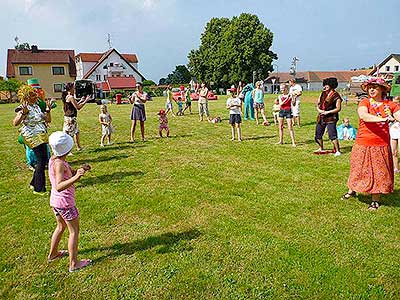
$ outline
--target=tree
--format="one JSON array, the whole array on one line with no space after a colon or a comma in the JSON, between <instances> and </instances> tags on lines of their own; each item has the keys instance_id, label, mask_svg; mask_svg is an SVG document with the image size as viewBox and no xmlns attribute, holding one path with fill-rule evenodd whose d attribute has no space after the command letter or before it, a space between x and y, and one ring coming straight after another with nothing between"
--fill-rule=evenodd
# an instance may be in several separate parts
<instances>
[{"instance_id":1,"label":"tree","mask_svg":"<svg viewBox=\"0 0 400 300\"><path fill-rule=\"evenodd\" d=\"M167 83L167 79L165 78L160 78L159 81L159 85L166 85Z\"/></svg>"},{"instance_id":2,"label":"tree","mask_svg":"<svg viewBox=\"0 0 400 300\"><path fill-rule=\"evenodd\" d=\"M1 80L0 83L0 91L6 92L6 95L8 102L12 102L13 98L18 91L18 90L22 85L23 83L15 79L11 78L12 79L5 80Z\"/></svg>"},{"instance_id":3,"label":"tree","mask_svg":"<svg viewBox=\"0 0 400 300\"><path fill-rule=\"evenodd\" d=\"M29 43L25 43L27 42L20 44L19 44L15 46L15 49L20 51L23 50L31 50L31 45L30 47Z\"/></svg>"},{"instance_id":4,"label":"tree","mask_svg":"<svg viewBox=\"0 0 400 300\"><path fill-rule=\"evenodd\" d=\"M192 76L191 74L185 65L178 65L172 73L167 76L166 82L169 84L178 84L189 83L192 78Z\"/></svg>"},{"instance_id":5,"label":"tree","mask_svg":"<svg viewBox=\"0 0 400 300\"><path fill-rule=\"evenodd\" d=\"M144 80L143 82L143 86L153 86L157 84L153 81L151 80Z\"/></svg>"},{"instance_id":6,"label":"tree","mask_svg":"<svg viewBox=\"0 0 400 300\"><path fill-rule=\"evenodd\" d=\"M243 13L238 17L234 17L230 20L226 18L213 18L208 22L202 35L199 49L190 51L188 57L189 61L188 66L193 75L199 79L209 82L214 82L216 86L229 87L231 83L241 80L245 82L251 82L253 79L253 72L260 74L258 79L264 79L263 76L267 77L269 71L273 71L272 64L273 59L277 59L277 55L269 50L272 44L273 37L273 33L262 24L257 16L251 14Z\"/></svg>"}]
</instances>

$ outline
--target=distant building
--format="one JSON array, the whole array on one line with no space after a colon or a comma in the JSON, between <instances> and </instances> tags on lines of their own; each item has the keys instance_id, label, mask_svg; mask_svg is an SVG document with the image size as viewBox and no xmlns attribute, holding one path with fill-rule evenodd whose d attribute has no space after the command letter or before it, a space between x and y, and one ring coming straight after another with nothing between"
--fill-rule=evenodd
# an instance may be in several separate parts
<instances>
[{"instance_id":1,"label":"distant building","mask_svg":"<svg viewBox=\"0 0 400 300\"><path fill-rule=\"evenodd\" d=\"M373 75L376 76L378 75L383 77L387 79L392 79L393 77L393 73L398 72L400 72L400 54L390 54L388 57L379 64L376 66L376 70L374 70Z\"/></svg>"},{"instance_id":2,"label":"distant building","mask_svg":"<svg viewBox=\"0 0 400 300\"><path fill-rule=\"evenodd\" d=\"M108 96L109 92L114 89L121 89L126 91L130 91L134 89L137 82L143 82L145 79L143 75L138 71L138 60L136 54L121 54L115 49L111 49L103 53L79 53L75 58L77 73L77 79L89 79L95 82L98 90L98 97L104 97Z\"/></svg>"},{"instance_id":3,"label":"distant building","mask_svg":"<svg viewBox=\"0 0 400 300\"><path fill-rule=\"evenodd\" d=\"M8 49L7 60L7 72L6 76L9 78L13 78L26 83L27 79L34 78L38 78L42 88L48 97L61 98L64 83L74 81L76 77L76 69L74 61L74 50L51 50L49 49L43 50L32 44L32 50L24 50Z\"/></svg>"},{"instance_id":4,"label":"distant building","mask_svg":"<svg viewBox=\"0 0 400 300\"><path fill-rule=\"evenodd\" d=\"M320 91L322 88L322 83L323 79L330 77L336 77L338 80L338 89L347 89L352 76L366 75L370 75L373 69L367 69L363 70L339 71L315 71L297 72L295 78L297 83L302 86L303 90L310 91ZM293 76L288 72L274 72L269 75L264 81L265 89L267 93L272 93L279 92L279 87L280 83L287 83Z\"/></svg>"}]
</instances>

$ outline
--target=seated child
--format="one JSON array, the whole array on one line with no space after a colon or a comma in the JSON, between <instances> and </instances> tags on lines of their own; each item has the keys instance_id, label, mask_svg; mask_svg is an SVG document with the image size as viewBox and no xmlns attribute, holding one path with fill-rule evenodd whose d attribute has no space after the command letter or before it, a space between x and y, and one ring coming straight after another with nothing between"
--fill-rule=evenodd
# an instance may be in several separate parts
<instances>
[{"instance_id":1,"label":"seated child","mask_svg":"<svg viewBox=\"0 0 400 300\"><path fill-rule=\"evenodd\" d=\"M350 125L350 121L349 118L344 118L343 120L343 124L342 124L337 127L338 139L341 140L355 140L357 132L357 130Z\"/></svg>"},{"instance_id":2,"label":"seated child","mask_svg":"<svg viewBox=\"0 0 400 300\"><path fill-rule=\"evenodd\" d=\"M159 133L160 137L163 137L162 132L164 129L166 132L166 136L169 137L170 129L169 131L168 118L165 110L161 109L158 114L159 118Z\"/></svg>"},{"instance_id":3,"label":"seated child","mask_svg":"<svg viewBox=\"0 0 400 300\"><path fill-rule=\"evenodd\" d=\"M221 123L222 121L222 119L218 116L212 119L211 120L210 122L213 123Z\"/></svg>"},{"instance_id":4,"label":"seated child","mask_svg":"<svg viewBox=\"0 0 400 300\"><path fill-rule=\"evenodd\" d=\"M280 108L279 101L279 99L277 98L274 103L272 109L272 113L274 121L274 124L277 125L278 125L278 120Z\"/></svg>"}]
</instances>

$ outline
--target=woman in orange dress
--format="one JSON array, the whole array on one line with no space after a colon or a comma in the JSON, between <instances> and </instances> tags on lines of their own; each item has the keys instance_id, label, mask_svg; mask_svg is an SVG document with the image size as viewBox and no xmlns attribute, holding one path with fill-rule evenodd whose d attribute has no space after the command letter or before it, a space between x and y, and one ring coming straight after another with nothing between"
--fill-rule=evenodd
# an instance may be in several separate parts
<instances>
[{"instance_id":1,"label":"woman in orange dress","mask_svg":"<svg viewBox=\"0 0 400 300\"><path fill-rule=\"evenodd\" d=\"M372 202L369 206L368 210L375 210L379 208L380 198L381 194L387 194L393 192L394 182L394 172L390 144L389 127L388 123L396 120L400 120L400 106L385 98L391 87L381 78L373 78L361 84L361 88L368 93L368 98L361 100L358 107L359 123L359 130L351 153L350 164L350 173L348 181L349 191L342 196L343 201L356 196L356 193L364 193L372 195Z\"/></svg>"}]
</instances>

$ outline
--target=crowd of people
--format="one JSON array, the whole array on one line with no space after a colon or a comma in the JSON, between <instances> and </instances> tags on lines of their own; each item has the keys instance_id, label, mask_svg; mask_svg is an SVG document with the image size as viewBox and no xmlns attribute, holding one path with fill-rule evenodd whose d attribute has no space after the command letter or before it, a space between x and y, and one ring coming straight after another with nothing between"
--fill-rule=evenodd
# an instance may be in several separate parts
<instances>
[{"instance_id":1,"label":"crowd of people","mask_svg":"<svg viewBox=\"0 0 400 300\"><path fill-rule=\"evenodd\" d=\"M48 136L47 126L52 120L51 115L52 101L41 99L35 88L29 85L23 85L18 93L21 104L15 109L14 125L19 127L22 143L34 153L35 165L33 176L30 185L35 194L46 195L45 169L47 164L51 184L50 205L55 216L57 225L52 237L48 258L49 262L68 255L70 260L69 271L75 272L91 264L89 259L78 260L79 213L76 207L74 184L91 169L90 165L84 164L74 171L65 159L71 154L75 139L77 151L83 150L80 142L77 112L85 106L91 96L87 95L78 100L74 96L74 83L68 83L62 95L64 118L63 131L57 131ZM315 140L319 147L315 154L325 153L323 138L326 130L333 145L335 157L341 155L339 140L355 140L350 159L350 172L348 180L348 190L341 198L346 201L360 193L370 194L373 198L368 210L375 210L379 208L381 195L393 192L394 184L394 174L399 173L398 162L398 141L400 137L400 113L399 96L392 101L387 96L391 88L382 78L373 78L363 83L361 88L369 95L359 103L357 111L360 120L358 131L351 126L349 118L344 118L343 124L337 126L341 109L342 98L336 90L338 83L336 78L328 78L323 81L323 90L316 103L317 118L315 132ZM237 88L233 85L229 90L229 96L226 102L226 108L229 112L229 119L232 140L242 141L242 115L245 120L249 119L259 124L259 112L265 126L269 125L266 115L262 82L256 82L255 87L252 83L244 86L240 82ZM274 123L278 126L279 138L278 144L283 144L285 121L289 132L292 146L296 147L294 127L300 125L300 98L302 94L301 86L294 79L280 85L281 94L277 98L273 106ZM170 134L168 114L176 115L183 114L187 110L191 112L191 88L182 89L177 114L173 108L174 99L170 86L166 91L166 102L165 109L161 109L158 114L159 122L159 136L163 138L163 131L168 138ZM145 141L145 126L146 116L145 105L149 98L141 83L137 83L137 90L129 97L132 104L130 141L134 142L137 122L139 121L142 141ZM106 105L101 105L98 119L102 129L100 146L104 147L105 140L111 145L111 135L114 131L112 119ZM199 121L203 121L204 117L210 122L220 122L221 118L212 119L209 112L208 101L208 89L204 83L197 89ZM59 250L58 246L62 235L67 227L69 232L68 250ZM53 156L48 154L49 143Z\"/></svg>"}]
</instances>

